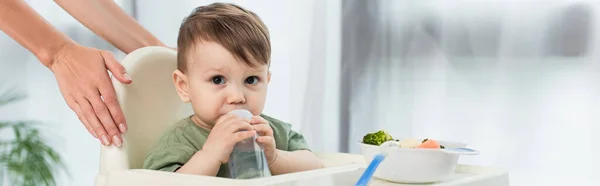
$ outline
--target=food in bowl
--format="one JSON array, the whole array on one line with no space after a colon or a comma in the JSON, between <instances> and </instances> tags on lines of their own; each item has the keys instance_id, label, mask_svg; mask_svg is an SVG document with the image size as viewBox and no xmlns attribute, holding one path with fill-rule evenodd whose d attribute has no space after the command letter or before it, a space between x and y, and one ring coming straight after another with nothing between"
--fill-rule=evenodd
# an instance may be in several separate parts
<instances>
[{"instance_id":1,"label":"food in bowl","mask_svg":"<svg viewBox=\"0 0 600 186\"><path fill-rule=\"evenodd\" d=\"M374 157L378 154L385 154L386 158L384 159L376 170L373 176L377 178L393 182L404 183L430 183L442 181L453 173L456 167L459 158L461 154L449 153L447 150L466 147L463 143L444 141L440 141L432 139L417 139L411 138L401 139L393 139L392 135L383 130L367 134L360 143L361 151L366 162L371 162Z\"/></svg>"},{"instance_id":2,"label":"food in bowl","mask_svg":"<svg viewBox=\"0 0 600 186\"><path fill-rule=\"evenodd\" d=\"M439 144L436 140L425 138L427 139L421 140L420 140L412 138L408 138L408 139L399 140L398 145L401 148L421 148L440 149L445 149L445 147L444 146Z\"/></svg>"},{"instance_id":3,"label":"food in bowl","mask_svg":"<svg viewBox=\"0 0 600 186\"><path fill-rule=\"evenodd\" d=\"M383 130L379 130L379 131L371 133L367 133L363 138L362 143L379 146L384 143L390 141L396 141L399 147L402 148L439 148L444 149L445 147L434 140L426 138L427 139L421 140L411 138L399 140L400 139L395 139L387 132Z\"/></svg>"}]
</instances>

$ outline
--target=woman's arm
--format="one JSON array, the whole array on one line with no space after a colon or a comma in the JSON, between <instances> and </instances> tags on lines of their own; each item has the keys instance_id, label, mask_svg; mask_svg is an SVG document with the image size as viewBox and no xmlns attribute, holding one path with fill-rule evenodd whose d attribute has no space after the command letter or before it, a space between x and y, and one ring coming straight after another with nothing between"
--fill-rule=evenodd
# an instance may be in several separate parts
<instances>
[{"instance_id":1,"label":"woman's arm","mask_svg":"<svg viewBox=\"0 0 600 186\"><path fill-rule=\"evenodd\" d=\"M0 0L0 30L1 30L35 55L45 66L49 67L53 61L53 56L60 48L68 43L73 42L70 38L52 26L25 2L21 0Z\"/></svg>"},{"instance_id":2,"label":"woman's arm","mask_svg":"<svg viewBox=\"0 0 600 186\"><path fill-rule=\"evenodd\" d=\"M139 48L150 46L164 46L164 44L139 24L116 4L111 0L56 0L54 1L76 19L95 33L109 42L119 49L127 54Z\"/></svg>"},{"instance_id":3,"label":"woman's arm","mask_svg":"<svg viewBox=\"0 0 600 186\"><path fill-rule=\"evenodd\" d=\"M57 30L45 20L23 0L0 0L0 29L13 39L31 52L47 67L53 72L57 81L60 91L69 107L76 113L80 120L92 135L100 140L105 146L114 143L117 147L122 144L121 134L126 131L126 122L115 95L114 89L107 71L108 69L120 82L128 84L132 81L121 64L114 58L110 52L82 46L77 44L66 35Z\"/></svg>"}]
</instances>

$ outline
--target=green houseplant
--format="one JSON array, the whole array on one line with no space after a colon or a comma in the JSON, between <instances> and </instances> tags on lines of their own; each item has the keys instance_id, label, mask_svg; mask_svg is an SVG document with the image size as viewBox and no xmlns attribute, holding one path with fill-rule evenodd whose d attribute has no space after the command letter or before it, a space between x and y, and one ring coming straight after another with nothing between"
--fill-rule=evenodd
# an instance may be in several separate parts
<instances>
[{"instance_id":1,"label":"green houseplant","mask_svg":"<svg viewBox=\"0 0 600 186\"><path fill-rule=\"evenodd\" d=\"M27 186L56 185L56 175L61 169L66 170L59 154L55 150L48 145L41 135L37 127L39 123L35 121L0 121L0 133L5 134L9 134L12 130L12 139L10 135L6 135L0 136L0 186L6 184L18 186ZM0 107L23 100L25 96L8 91L0 92Z\"/></svg>"}]
</instances>

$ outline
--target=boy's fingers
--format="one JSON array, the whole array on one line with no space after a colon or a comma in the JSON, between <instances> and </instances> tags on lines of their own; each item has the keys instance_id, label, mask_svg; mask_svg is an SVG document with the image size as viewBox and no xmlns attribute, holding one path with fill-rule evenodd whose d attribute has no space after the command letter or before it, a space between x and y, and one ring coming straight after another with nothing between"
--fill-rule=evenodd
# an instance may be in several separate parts
<instances>
[{"instance_id":1,"label":"boy's fingers","mask_svg":"<svg viewBox=\"0 0 600 186\"><path fill-rule=\"evenodd\" d=\"M255 130L261 134L261 136L273 136L273 132L271 127L267 124L255 124L257 125L253 125L254 129Z\"/></svg>"},{"instance_id":2,"label":"boy's fingers","mask_svg":"<svg viewBox=\"0 0 600 186\"><path fill-rule=\"evenodd\" d=\"M236 143L249 138L255 135L256 133L256 131L250 130L251 131L246 131L236 132L234 135L234 139L236 142Z\"/></svg>"},{"instance_id":3,"label":"boy's fingers","mask_svg":"<svg viewBox=\"0 0 600 186\"><path fill-rule=\"evenodd\" d=\"M263 118L259 116L253 116L250 122L250 124L254 125L257 124L269 124L269 122Z\"/></svg>"},{"instance_id":4,"label":"boy's fingers","mask_svg":"<svg viewBox=\"0 0 600 186\"><path fill-rule=\"evenodd\" d=\"M272 146L276 143L274 143L274 138L271 136L261 136L257 138L257 142L264 145L266 149L267 148Z\"/></svg>"},{"instance_id":5,"label":"boy's fingers","mask_svg":"<svg viewBox=\"0 0 600 186\"><path fill-rule=\"evenodd\" d=\"M247 122L243 120L240 118L235 118L237 119L230 121L232 122L227 122L229 123L226 127L226 131L230 133L234 133L240 131L249 131L254 130L254 127Z\"/></svg>"},{"instance_id":6,"label":"boy's fingers","mask_svg":"<svg viewBox=\"0 0 600 186\"><path fill-rule=\"evenodd\" d=\"M216 122L215 120L215 126L213 127L217 128L216 127L221 125L222 123L226 123L230 120L235 118L235 115L229 114L225 114L227 115L224 115L218 118Z\"/></svg>"}]
</instances>

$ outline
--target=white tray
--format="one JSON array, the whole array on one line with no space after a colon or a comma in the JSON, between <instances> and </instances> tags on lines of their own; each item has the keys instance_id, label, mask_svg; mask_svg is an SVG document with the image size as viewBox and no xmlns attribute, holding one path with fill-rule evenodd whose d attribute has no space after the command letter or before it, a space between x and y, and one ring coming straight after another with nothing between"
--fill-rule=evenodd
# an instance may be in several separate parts
<instances>
[{"instance_id":1,"label":"white tray","mask_svg":"<svg viewBox=\"0 0 600 186\"><path fill-rule=\"evenodd\" d=\"M504 170L500 169L484 167L464 165L458 165L455 173L443 181L442 182L427 184L405 184L389 182L373 177L368 185L373 186L412 186L417 185L422 186L426 185L443 186L509 186L508 172ZM280 185L299 185L321 186L354 185L365 170L365 166L346 166L344 170L329 171L329 173L318 176L314 176L299 178L298 175L291 175L296 179L285 179L269 180L267 179L262 181L281 181L277 183L272 182L265 185L279 186Z\"/></svg>"},{"instance_id":2,"label":"white tray","mask_svg":"<svg viewBox=\"0 0 600 186\"><path fill-rule=\"evenodd\" d=\"M233 186L237 185L252 186L260 186L264 185L279 186L285 185L312 186L335 186L354 185L362 174L366 165L361 155L346 154L340 153L323 153L318 156L324 160L324 165L328 168L280 175L264 178L245 180L238 180L214 177L183 174L159 171L137 169L118 171L111 171L106 176L101 178L97 186L125 186L136 185L153 186L174 185L183 186L216 185ZM474 186L478 185L489 186L509 186L508 172L502 169L474 166L462 165L458 165L455 173L445 180L441 182L432 184L420 184L419 186L427 185L448 186ZM369 185L374 186L392 186L411 185L387 182L373 177Z\"/></svg>"}]
</instances>

